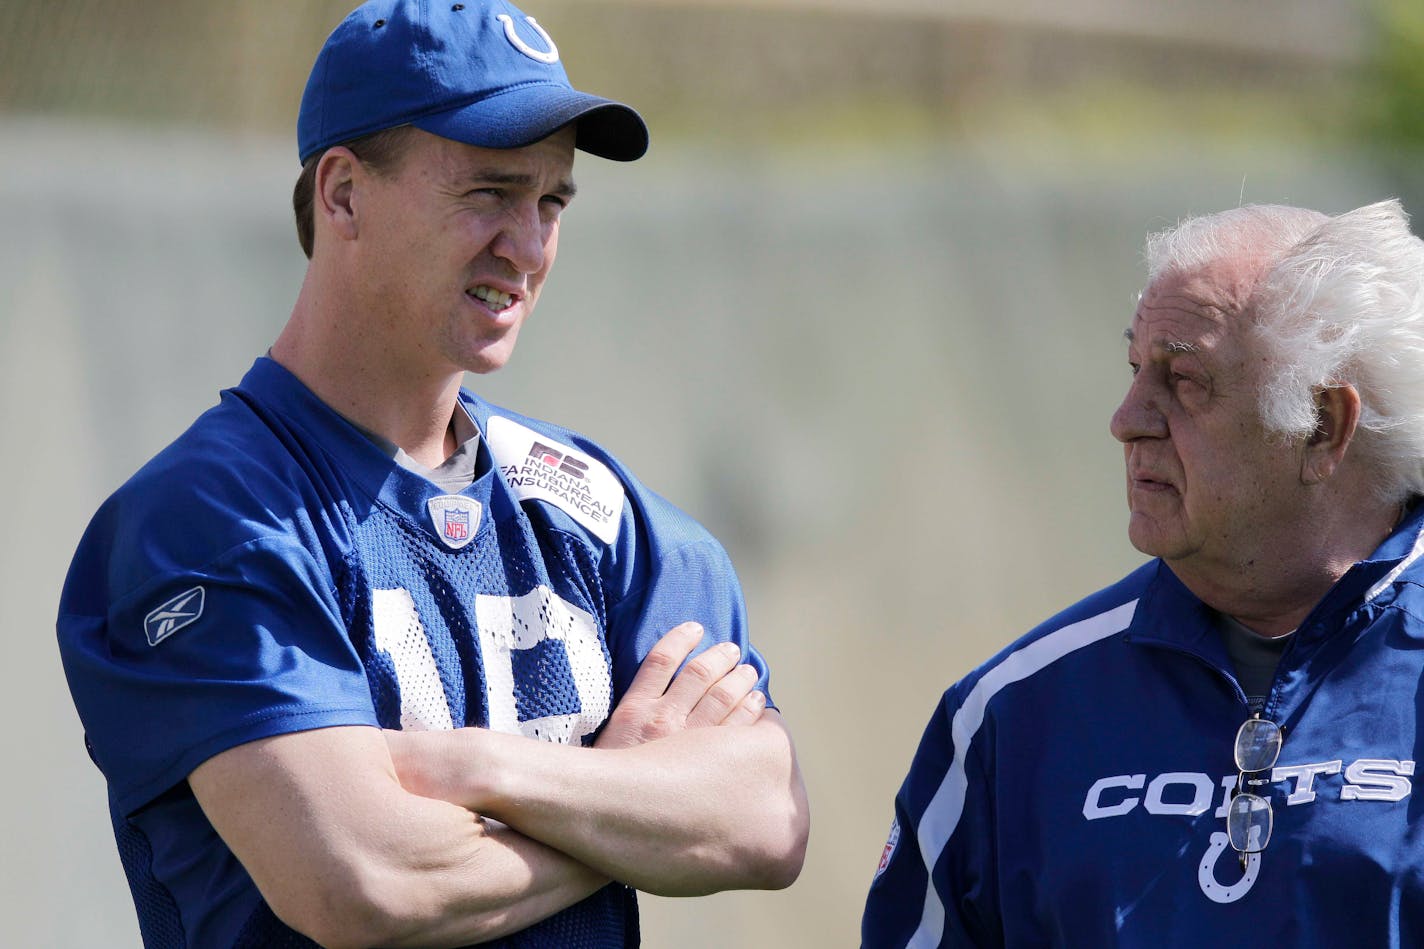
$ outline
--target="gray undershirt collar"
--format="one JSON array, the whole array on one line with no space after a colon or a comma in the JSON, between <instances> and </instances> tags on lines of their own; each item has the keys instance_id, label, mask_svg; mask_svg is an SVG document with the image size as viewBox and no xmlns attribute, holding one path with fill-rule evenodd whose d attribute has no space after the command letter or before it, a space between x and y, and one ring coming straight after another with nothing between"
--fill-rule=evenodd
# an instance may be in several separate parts
<instances>
[{"instance_id":1,"label":"gray undershirt collar","mask_svg":"<svg viewBox=\"0 0 1424 949\"><path fill-rule=\"evenodd\" d=\"M430 481L448 493L457 494L474 483L477 473L480 432L462 402L458 403L450 421L458 447L442 464L432 470L410 456L397 445L380 435L353 423L372 443L401 467Z\"/></svg>"},{"instance_id":2,"label":"gray undershirt collar","mask_svg":"<svg viewBox=\"0 0 1424 949\"><path fill-rule=\"evenodd\" d=\"M1273 638L1261 636L1225 613L1217 613L1217 623L1239 682L1247 696L1248 703L1253 713L1261 711L1268 696L1280 659L1294 632Z\"/></svg>"}]
</instances>

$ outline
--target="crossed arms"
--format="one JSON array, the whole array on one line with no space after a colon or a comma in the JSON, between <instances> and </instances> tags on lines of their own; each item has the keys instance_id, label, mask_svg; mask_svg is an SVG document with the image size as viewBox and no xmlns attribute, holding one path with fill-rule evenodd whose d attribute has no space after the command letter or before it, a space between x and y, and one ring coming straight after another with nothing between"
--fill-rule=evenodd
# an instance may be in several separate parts
<instances>
[{"instance_id":1,"label":"crossed arms","mask_svg":"<svg viewBox=\"0 0 1424 949\"><path fill-rule=\"evenodd\" d=\"M698 895L731 888L781 888L793 882L802 864L809 824L805 792L790 735L755 687L756 670L740 664L732 644L716 645L677 670L701 638L701 627L683 623L652 648L593 748L559 745L472 728L435 732L384 732L366 727L337 727L282 735L231 748L200 765L188 779L201 807L280 919L325 946L461 946L516 932L582 899L613 880L660 895Z\"/></svg>"}]
</instances>

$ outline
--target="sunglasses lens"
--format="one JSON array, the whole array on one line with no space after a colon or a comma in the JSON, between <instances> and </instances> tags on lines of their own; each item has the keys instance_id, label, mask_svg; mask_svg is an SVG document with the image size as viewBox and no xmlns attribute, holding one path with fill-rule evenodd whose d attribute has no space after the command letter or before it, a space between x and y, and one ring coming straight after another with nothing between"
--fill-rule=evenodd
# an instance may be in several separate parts
<instances>
[{"instance_id":1,"label":"sunglasses lens","mask_svg":"<svg viewBox=\"0 0 1424 949\"><path fill-rule=\"evenodd\" d=\"M1241 793L1232 798L1227 810L1227 828L1230 845L1236 850L1245 853L1252 853L1264 850L1270 839L1273 822L1271 806L1267 799L1248 793Z\"/></svg>"},{"instance_id":2,"label":"sunglasses lens","mask_svg":"<svg viewBox=\"0 0 1424 949\"><path fill-rule=\"evenodd\" d=\"M1273 766L1280 752L1282 741L1280 728L1269 720L1255 718L1245 721L1238 731L1235 744L1235 763L1241 771L1249 773L1265 770Z\"/></svg>"}]
</instances>

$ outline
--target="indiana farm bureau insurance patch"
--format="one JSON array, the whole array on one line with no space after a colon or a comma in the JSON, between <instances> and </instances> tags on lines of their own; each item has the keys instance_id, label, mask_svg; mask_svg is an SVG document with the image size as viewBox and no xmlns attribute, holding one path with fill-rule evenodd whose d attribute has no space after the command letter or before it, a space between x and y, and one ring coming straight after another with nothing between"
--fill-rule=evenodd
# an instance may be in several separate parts
<instances>
[{"instance_id":1,"label":"indiana farm bureau insurance patch","mask_svg":"<svg viewBox=\"0 0 1424 949\"><path fill-rule=\"evenodd\" d=\"M545 500L561 508L606 543L612 544L618 535L625 498L621 483L605 465L571 447L504 417L491 416L486 434L490 449L504 477L517 498Z\"/></svg>"}]
</instances>

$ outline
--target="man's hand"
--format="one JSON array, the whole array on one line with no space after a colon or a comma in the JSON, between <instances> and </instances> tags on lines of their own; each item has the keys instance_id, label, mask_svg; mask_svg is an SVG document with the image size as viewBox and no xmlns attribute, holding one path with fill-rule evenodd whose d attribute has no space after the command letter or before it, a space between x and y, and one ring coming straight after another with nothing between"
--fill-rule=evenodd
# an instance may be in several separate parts
<instances>
[{"instance_id":1,"label":"man's hand","mask_svg":"<svg viewBox=\"0 0 1424 949\"><path fill-rule=\"evenodd\" d=\"M754 666L738 663L741 654L736 644L724 643L709 648L677 671L703 637L703 627L690 621L673 628L651 649L594 745L602 749L628 748L690 728L756 724L766 709L766 695L754 687L759 677ZM436 732L384 731L401 786L412 793L440 800L459 801L468 785L470 763L468 757Z\"/></svg>"},{"instance_id":2,"label":"man's hand","mask_svg":"<svg viewBox=\"0 0 1424 949\"><path fill-rule=\"evenodd\" d=\"M703 637L703 627L691 622L679 625L663 636L645 657L626 694L621 699L594 745L604 749L626 748L662 738L684 729L722 725L751 725L758 721L766 707L766 695L754 687L760 675L751 664L737 664L741 654L735 643L725 642L709 648L677 671Z\"/></svg>"}]
</instances>

